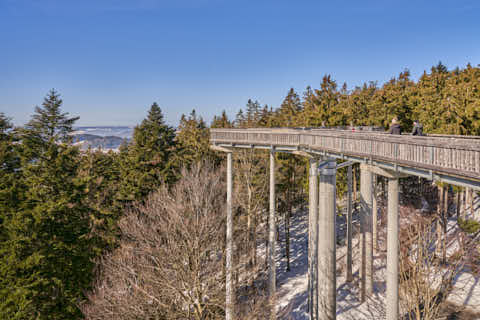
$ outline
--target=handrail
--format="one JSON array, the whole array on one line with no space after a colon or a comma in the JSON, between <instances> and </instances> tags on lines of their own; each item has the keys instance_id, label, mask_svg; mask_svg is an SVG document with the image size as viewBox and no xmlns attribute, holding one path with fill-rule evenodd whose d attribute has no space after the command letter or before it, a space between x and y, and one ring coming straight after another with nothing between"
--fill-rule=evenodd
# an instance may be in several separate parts
<instances>
[{"instance_id":1,"label":"handrail","mask_svg":"<svg viewBox=\"0 0 480 320\"><path fill-rule=\"evenodd\" d=\"M451 173L478 179L480 178L480 140L476 137L460 136L426 136L392 135L374 131L358 131L331 129L319 129L265 128L254 128L250 129L211 129L211 144L218 144L222 143L255 145L304 147L322 151L326 151L339 154L343 154L403 164L412 167Z\"/></svg>"}]
</instances>

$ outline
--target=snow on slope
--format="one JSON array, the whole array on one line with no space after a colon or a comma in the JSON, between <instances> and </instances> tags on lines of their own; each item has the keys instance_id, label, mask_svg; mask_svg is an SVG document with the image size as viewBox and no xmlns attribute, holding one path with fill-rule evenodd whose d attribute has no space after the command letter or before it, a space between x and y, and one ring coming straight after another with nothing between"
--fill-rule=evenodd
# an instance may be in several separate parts
<instances>
[{"instance_id":1,"label":"snow on slope","mask_svg":"<svg viewBox=\"0 0 480 320\"><path fill-rule=\"evenodd\" d=\"M277 243L276 251L277 271L277 312L279 319L290 320L308 320L307 270L308 266L307 258L308 248L308 210L299 211L292 217L290 234L291 238L291 270L286 273L286 263L284 241L284 225L280 224L280 239ZM345 273L346 245L337 245L337 320L360 320L385 319L386 297L386 254L384 250L374 252L374 295L362 304L359 299L359 263L360 259L358 238L355 233L359 229L358 220L354 215L353 260L354 283L346 283ZM453 291L448 300L458 306L462 306L471 311L480 311L480 278L473 275L467 271L460 273L455 282ZM384 227L379 227L379 248L386 248L386 243L382 242L386 231ZM345 227L345 221L337 216L337 234L342 234ZM455 232L456 223L452 218L449 222L449 233Z\"/></svg>"},{"instance_id":2,"label":"snow on slope","mask_svg":"<svg viewBox=\"0 0 480 320\"><path fill-rule=\"evenodd\" d=\"M307 270L308 266L308 211L298 211L292 218L290 231L291 239L291 258L290 271L286 273L286 259L284 255L284 240L283 225L280 226L280 240L277 246L277 312L283 320L308 320ZM381 261L387 257L376 256L375 275L375 295L362 305L359 300L358 279L358 267L355 263L353 269L355 281L351 284L346 283L344 274L346 246L337 246L337 319L346 320L381 319L385 318L385 272L385 268ZM354 250L354 262L359 261L359 257L356 237L353 242ZM344 221L337 221L338 233L344 226Z\"/></svg>"}]
</instances>

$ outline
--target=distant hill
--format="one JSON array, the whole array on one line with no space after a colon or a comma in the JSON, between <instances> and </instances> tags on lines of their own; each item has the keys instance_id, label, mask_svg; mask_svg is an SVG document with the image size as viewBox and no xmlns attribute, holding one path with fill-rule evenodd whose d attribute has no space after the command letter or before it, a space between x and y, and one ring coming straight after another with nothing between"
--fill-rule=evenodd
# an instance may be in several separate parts
<instances>
[{"instance_id":1,"label":"distant hill","mask_svg":"<svg viewBox=\"0 0 480 320\"><path fill-rule=\"evenodd\" d=\"M86 150L90 147L94 149L111 150L117 151L118 149L125 140L128 142L131 138L133 133L133 128L124 126L99 126L97 127L76 127L74 132L72 133L74 145L79 145L82 150Z\"/></svg>"},{"instance_id":2,"label":"distant hill","mask_svg":"<svg viewBox=\"0 0 480 320\"><path fill-rule=\"evenodd\" d=\"M114 136L122 138L131 138L133 135L133 127L125 126L83 126L81 127L74 127L75 131L74 134L89 134L103 137L110 136Z\"/></svg>"}]
</instances>

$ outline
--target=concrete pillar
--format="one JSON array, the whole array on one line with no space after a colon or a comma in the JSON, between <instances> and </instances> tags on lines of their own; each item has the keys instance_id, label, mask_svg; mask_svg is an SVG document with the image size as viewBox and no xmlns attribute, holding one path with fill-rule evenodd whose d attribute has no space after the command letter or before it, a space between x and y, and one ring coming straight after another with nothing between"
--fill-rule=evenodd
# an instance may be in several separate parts
<instances>
[{"instance_id":1,"label":"concrete pillar","mask_svg":"<svg viewBox=\"0 0 480 320\"><path fill-rule=\"evenodd\" d=\"M318 159L311 158L310 161L309 190L309 229L308 252L308 303L310 320L316 319L316 293L317 289L316 275L317 248L315 245L317 242L318 233L317 232L318 225L317 221L318 207Z\"/></svg>"},{"instance_id":2,"label":"concrete pillar","mask_svg":"<svg viewBox=\"0 0 480 320\"><path fill-rule=\"evenodd\" d=\"M319 183L319 204L318 227L318 259L317 280L318 290L317 294L318 306L318 320L332 320L336 319L336 235L335 224L336 212L335 208L336 198L336 161L330 161L320 170Z\"/></svg>"},{"instance_id":3,"label":"concrete pillar","mask_svg":"<svg viewBox=\"0 0 480 320\"><path fill-rule=\"evenodd\" d=\"M276 283L276 274L275 251L276 232L275 209L275 151L273 147L270 151L270 185L269 226L269 241L268 264L268 287L270 307L271 307L270 318L272 320L276 319L275 301Z\"/></svg>"},{"instance_id":4,"label":"concrete pillar","mask_svg":"<svg viewBox=\"0 0 480 320\"><path fill-rule=\"evenodd\" d=\"M233 282L233 227L232 204L232 153L228 151L227 156L227 209L226 232L226 299L225 320L234 320L234 290L232 280Z\"/></svg>"},{"instance_id":5,"label":"concrete pillar","mask_svg":"<svg viewBox=\"0 0 480 320\"><path fill-rule=\"evenodd\" d=\"M388 181L388 204L387 249L387 286L386 291L387 301L386 320L398 320L398 292L399 288L398 279L398 262L399 256L398 249L398 208L399 204L398 195L398 179L394 178L390 178Z\"/></svg>"},{"instance_id":6,"label":"concrete pillar","mask_svg":"<svg viewBox=\"0 0 480 320\"><path fill-rule=\"evenodd\" d=\"M352 166L348 166L347 171L347 210L346 229L347 243L346 266L346 281L349 282L353 281L352 268Z\"/></svg>"},{"instance_id":7,"label":"concrete pillar","mask_svg":"<svg viewBox=\"0 0 480 320\"><path fill-rule=\"evenodd\" d=\"M367 167L362 165L361 168L361 189L360 191L361 195L360 199L361 213L361 270L361 301L364 302L367 296L370 296L373 292L373 249L372 226L372 199L373 195L372 188L372 172L369 171Z\"/></svg>"}]
</instances>

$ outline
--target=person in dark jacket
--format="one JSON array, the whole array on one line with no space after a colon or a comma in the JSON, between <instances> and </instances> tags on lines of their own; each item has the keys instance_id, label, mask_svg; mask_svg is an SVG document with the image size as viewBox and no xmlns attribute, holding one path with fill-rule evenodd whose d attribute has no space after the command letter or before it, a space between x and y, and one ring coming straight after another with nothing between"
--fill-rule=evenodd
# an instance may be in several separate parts
<instances>
[{"instance_id":1,"label":"person in dark jacket","mask_svg":"<svg viewBox=\"0 0 480 320\"><path fill-rule=\"evenodd\" d=\"M401 135L402 130L400 124L399 126L397 118L393 118L391 123L390 128L388 132L390 134L394 134Z\"/></svg>"},{"instance_id":2,"label":"person in dark jacket","mask_svg":"<svg viewBox=\"0 0 480 320\"><path fill-rule=\"evenodd\" d=\"M413 129L411 134L414 135L423 136L423 126L418 120L414 120L414 124Z\"/></svg>"}]
</instances>

